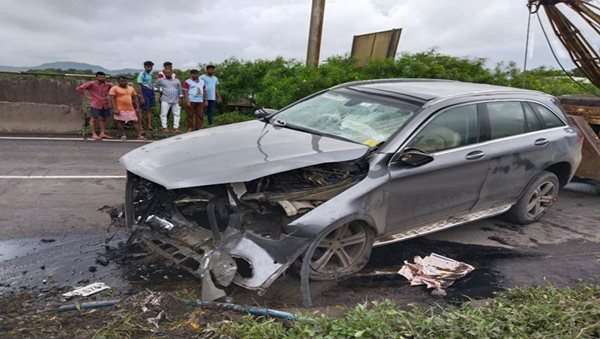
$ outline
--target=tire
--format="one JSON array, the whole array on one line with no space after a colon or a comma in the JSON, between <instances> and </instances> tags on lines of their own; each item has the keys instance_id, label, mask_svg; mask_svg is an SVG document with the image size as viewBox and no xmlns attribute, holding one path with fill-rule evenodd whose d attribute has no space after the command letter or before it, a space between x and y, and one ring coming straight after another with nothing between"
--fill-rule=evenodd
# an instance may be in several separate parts
<instances>
[{"instance_id":1,"label":"tire","mask_svg":"<svg viewBox=\"0 0 600 339\"><path fill-rule=\"evenodd\" d=\"M365 266L369 259L374 241L375 233L372 228L361 222L355 222L357 221L344 224L317 238L315 241L319 243L312 256L309 268L309 276L311 280L319 281L334 280L341 277L353 274L361 270Z\"/></svg>"},{"instance_id":2,"label":"tire","mask_svg":"<svg viewBox=\"0 0 600 339\"><path fill-rule=\"evenodd\" d=\"M559 181L556 175L546 171L542 171L531 183L527 188L515 205L512 206L505 216L508 220L518 224L525 225L537 221L545 214L547 210L556 200L559 189Z\"/></svg>"}]
</instances>

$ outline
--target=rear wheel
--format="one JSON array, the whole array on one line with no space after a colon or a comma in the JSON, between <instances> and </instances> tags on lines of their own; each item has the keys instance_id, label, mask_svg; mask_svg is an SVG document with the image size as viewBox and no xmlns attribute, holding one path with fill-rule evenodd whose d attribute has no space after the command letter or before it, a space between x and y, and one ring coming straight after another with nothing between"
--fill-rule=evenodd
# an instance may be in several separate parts
<instances>
[{"instance_id":1,"label":"rear wheel","mask_svg":"<svg viewBox=\"0 0 600 339\"><path fill-rule=\"evenodd\" d=\"M344 224L315 240L318 244L311 258L309 267L310 277L313 280L333 280L337 278L355 273L361 270L367 263L372 249L375 234L373 229L361 222L352 222Z\"/></svg>"},{"instance_id":2,"label":"rear wheel","mask_svg":"<svg viewBox=\"0 0 600 339\"><path fill-rule=\"evenodd\" d=\"M523 224L527 224L539 220L546 212L548 207L552 205L556 200L559 188L559 181L556 175L547 171L543 171L538 176L528 187L522 196L518 201L506 214L507 219L516 223Z\"/></svg>"}]
</instances>

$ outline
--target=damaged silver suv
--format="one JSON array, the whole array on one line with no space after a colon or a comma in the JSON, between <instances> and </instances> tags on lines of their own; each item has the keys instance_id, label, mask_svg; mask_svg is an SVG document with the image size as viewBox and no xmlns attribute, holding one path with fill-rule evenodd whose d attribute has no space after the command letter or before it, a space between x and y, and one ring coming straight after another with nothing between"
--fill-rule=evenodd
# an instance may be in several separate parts
<instances>
[{"instance_id":1,"label":"damaged silver suv","mask_svg":"<svg viewBox=\"0 0 600 339\"><path fill-rule=\"evenodd\" d=\"M513 221L524 224L538 220L556 199L558 190L572 178L581 158L581 140L577 130L570 126L556 98L539 92L453 81L400 79L348 83L319 92L277 111L259 111L257 120L194 132L151 143L127 154L119 160L128 170L125 209L126 220L135 240L202 279L203 299L212 300L224 295L223 288L233 283L249 289L263 291L290 267L300 271L304 288L308 281L334 279L357 272L367 263L372 247L407 239L483 218L504 214Z\"/></svg>"}]
</instances>

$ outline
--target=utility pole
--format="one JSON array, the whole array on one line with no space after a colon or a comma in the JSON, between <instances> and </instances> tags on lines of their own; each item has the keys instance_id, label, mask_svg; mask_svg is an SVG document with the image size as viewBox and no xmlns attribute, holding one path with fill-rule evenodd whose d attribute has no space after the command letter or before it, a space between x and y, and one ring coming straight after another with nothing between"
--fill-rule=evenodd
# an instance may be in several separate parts
<instances>
[{"instance_id":1,"label":"utility pole","mask_svg":"<svg viewBox=\"0 0 600 339\"><path fill-rule=\"evenodd\" d=\"M323 23L325 4L325 0L313 0L312 4L308 44L306 62L307 66L313 66L317 67L319 62L321 40L322 34Z\"/></svg>"}]
</instances>

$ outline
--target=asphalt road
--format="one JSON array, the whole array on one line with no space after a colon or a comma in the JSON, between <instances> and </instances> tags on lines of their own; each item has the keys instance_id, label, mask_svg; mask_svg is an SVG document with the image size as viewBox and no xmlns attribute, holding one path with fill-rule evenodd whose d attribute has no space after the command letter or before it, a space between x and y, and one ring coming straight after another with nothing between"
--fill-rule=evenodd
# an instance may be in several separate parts
<instances>
[{"instance_id":1,"label":"asphalt road","mask_svg":"<svg viewBox=\"0 0 600 339\"><path fill-rule=\"evenodd\" d=\"M96 254L103 249L103 240L110 221L108 215L96 210L102 206L122 203L124 194L125 172L117 158L142 144L133 142L34 140L0 140L0 292L20 288L49 287L51 281L57 286L71 286L81 281L103 279L118 287L122 267L112 263L105 268L96 264ZM373 270L384 272L398 281L396 272L404 260L409 260L415 255L425 255L434 252L473 264L479 269L456 285L459 293L475 296L480 292L464 292L500 287L531 285L551 281L560 285L575 284L579 279L599 281L600 274L600 183L572 183L559 194L559 200L540 221L526 226L517 226L498 218L479 221L417 239L375 249L366 271ZM331 304L338 304L363 301L371 294L376 297L389 292L389 281L376 288L357 289L356 285L365 282L350 280L353 285L346 289L341 285L322 284L321 290ZM275 299L279 293L285 297L276 300L289 300L289 286L298 284L294 277L286 277L270 289ZM395 295L413 295L414 289L395 289ZM254 294L247 301L254 300Z\"/></svg>"},{"instance_id":2,"label":"asphalt road","mask_svg":"<svg viewBox=\"0 0 600 339\"><path fill-rule=\"evenodd\" d=\"M113 205L124 201L125 170L117 161L122 155L142 145L136 142L44 140L14 140L0 139L0 231L0 240L30 237L62 235L66 233L95 233L105 229L109 223L108 215L96 210L105 205Z\"/></svg>"}]
</instances>

